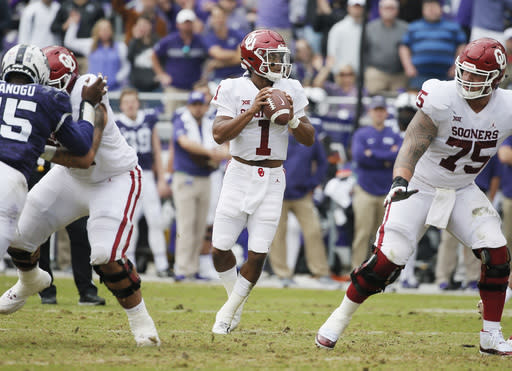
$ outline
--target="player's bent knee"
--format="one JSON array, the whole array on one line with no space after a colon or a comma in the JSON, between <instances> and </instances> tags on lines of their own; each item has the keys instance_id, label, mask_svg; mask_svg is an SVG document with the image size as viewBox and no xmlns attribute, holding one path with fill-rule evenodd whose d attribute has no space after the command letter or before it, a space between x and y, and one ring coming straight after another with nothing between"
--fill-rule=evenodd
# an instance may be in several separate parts
<instances>
[{"instance_id":1,"label":"player's bent knee","mask_svg":"<svg viewBox=\"0 0 512 371\"><path fill-rule=\"evenodd\" d=\"M388 259L380 249L375 248L373 255L360 266L351 273L351 280L358 293L364 296L369 296L383 291L385 287L394 282L398 277L404 266L400 266L395 264Z\"/></svg>"},{"instance_id":2,"label":"player's bent knee","mask_svg":"<svg viewBox=\"0 0 512 371\"><path fill-rule=\"evenodd\" d=\"M35 268L38 264L40 256L40 248L38 248L33 252L26 251L18 248L13 247L9 247L7 250L12 259L13 264L19 269L23 271L27 271Z\"/></svg>"},{"instance_id":3,"label":"player's bent knee","mask_svg":"<svg viewBox=\"0 0 512 371\"><path fill-rule=\"evenodd\" d=\"M509 251L506 245L498 248L483 248L474 250L475 255L482 261L481 278L478 285L480 290L491 291L498 291L503 292L507 289L510 272L510 263L511 259Z\"/></svg>"},{"instance_id":4,"label":"player's bent knee","mask_svg":"<svg viewBox=\"0 0 512 371\"><path fill-rule=\"evenodd\" d=\"M122 259L102 265L94 265L93 268L100 277L101 282L103 282L116 298L122 299L129 297L140 289L141 280L139 275L134 269L133 265L129 259Z\"/></svg>"}]
</instances>

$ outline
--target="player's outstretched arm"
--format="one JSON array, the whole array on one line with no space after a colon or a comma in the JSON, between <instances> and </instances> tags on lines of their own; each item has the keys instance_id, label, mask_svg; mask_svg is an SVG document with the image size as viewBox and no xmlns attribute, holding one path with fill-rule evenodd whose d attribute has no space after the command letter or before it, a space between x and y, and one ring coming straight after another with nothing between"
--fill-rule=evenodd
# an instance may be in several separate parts
<instances>
[{"instance_id":1,"label":"player's outstretched arm","mask_svg":"<svg viewBox=\"0 0 512 371\"><path fill-rule=\"evenodd\" d=\"M90 167L94 161L98 148L101 142L102 136L107 123L107 110L103 104L99 104L96 109L94 126L93 139L91 147L87 154L80 156L74 155L68 149L57 148L51 160L51 162L71 168L79 168L86 169Z\"/></svg>"},{"instance_id":2,"label":"player's outstretched arm","mask_svg":"<svg viewBox=\"0 0 512 371\"><path fill-rule=\"evenodd\" d=\"M393 172L393 178L399 176L408 181L412 178L416 164L421 157L425 152L437 134L437 128L429 116L428 116L420 110L418 110L413 118L406 131L405 137L396 159Z\"/></svg>"}]
</instances>

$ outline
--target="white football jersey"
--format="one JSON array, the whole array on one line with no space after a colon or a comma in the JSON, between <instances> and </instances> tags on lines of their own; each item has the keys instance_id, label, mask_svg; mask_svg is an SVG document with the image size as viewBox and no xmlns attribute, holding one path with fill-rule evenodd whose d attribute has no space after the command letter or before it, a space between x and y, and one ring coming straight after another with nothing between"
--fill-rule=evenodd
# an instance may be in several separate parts
<instances>
[{"instance_id":1,"label":"white football jersey","mask_svg":"<svg viewBox=\"0 0 512 371\"><path fill-rule=\"evenodd\" d=\"M87 169L79 169L73 168L69 169L72 175L85 181L90 182L98 182L133 169L137 165L138 161L137 155L134 149L125 140L115 122L115 116L109 104L108 95L104 95L102 102L107 107L108 121L103 133L102 139L97 151L94 161L94 165ZM92 74L89 74L79 77L76 82L71 93L71 99L73 120L78 121L79 110L81 101L81 92L87 78L90 78L88 84L92 84L96 80L96 76Z\"/></svg>"},{"instance_id":2,"label":"white football jersey","mask_svg":"<svg viewBox=\"0 0 512 371\"><path fill-rule=\"evenodd\" d=\"M272 123L264 115L261 110L247 125L238 136L230 141L230 152L232 156L237 156L249 161L269 159L286 160L288 141L288 125L279 125ZM217 108L217 116L226 116L234 118L250 108L259 90L251 80L249 76L243 76L238 78L222 80L211 103ZM288 93L293 99L294 114L299 118L304 116L304 108L309 104L304 90L299 81L292 79L281 79L273 84L273 88L279 89Z\"/></svg>"},{"instance_id":3,"label":"white football jersey","mask_svg":"<svg viewBox=\"0 0 512 371\"><path fill-rule=\"evenodd\" d=\"M474 112L466 101L457 94L455 81L441 81L432 79L425 82L417 97L417 104L424 113L429 116L438 128L437 135L417 164L414 175L415 178L434 187L456 189L469 185L496 152L503 140L512 134L512 91L498 88L493 93L486 107L478 113Z\"/></svg>"}]
</instances>

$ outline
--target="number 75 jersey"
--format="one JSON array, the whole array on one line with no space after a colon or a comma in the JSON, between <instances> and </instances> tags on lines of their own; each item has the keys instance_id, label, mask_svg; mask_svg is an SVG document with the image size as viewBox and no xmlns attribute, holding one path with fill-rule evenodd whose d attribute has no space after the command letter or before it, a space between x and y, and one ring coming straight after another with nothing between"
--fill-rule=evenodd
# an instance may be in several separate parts
<instances>
[{"instance_id":1,"label":"number 75 jersey","mask_svg":"<svg viewBox=\"0 0 512 371\"><path fill-rule=\"evenodd\" d=\"M230 141L230 152L232 156L237 156L249 161L269 159L285 160L287 155L288 137L288 126L271 123L264 115L261 110L246 126L238 136ZM238 78L222 80L211 103L217 108L217 116L226 116L234 118L248 110L253 104L259 90L247 75ZM298 80L290 79L281 79L274 83L272 88L279 89L289 94L293 100L294 114L299 118L304 116L304 108L309 104L303 87Z\"/></svg>"},{"instance_id":2,"label":"number 75 jersey","mask_svg":"<svg viewBox=\"0 0 512 371\"><path fill-rule=\"evenodd\" d=\"M512 91L497 88L492 94L487 106L481 111L477 113L471 109L467 101L457 94L455 81L441 81L434 79L425 82L418 94L416 104L425 114L429 116L438 128L437 135L418 162L415 170L414 177L419 180L435 187L457 189L471 184L496 151L505 138L512 134Z\"/></svg>"}]
</instances>

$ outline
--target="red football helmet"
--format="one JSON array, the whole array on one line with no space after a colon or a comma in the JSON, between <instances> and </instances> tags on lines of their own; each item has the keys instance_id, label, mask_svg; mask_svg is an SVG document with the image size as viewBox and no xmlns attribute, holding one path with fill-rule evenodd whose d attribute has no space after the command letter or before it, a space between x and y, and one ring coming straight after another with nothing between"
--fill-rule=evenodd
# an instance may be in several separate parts
<instances>
[{"instance_id":1,"label":"red football helmet","mask_svg":"<svg viewBox=\"0 0 512 371\"><path fill-rule=\"evenodd\" d=\"M50 74L49 85L61 90L66 91L70 94L76 80L79 76L78 71L78 63L73 53L73 52L62 46L50 46L42 49L48 60L50 67Z\"/></svg>"},{"instance_id":2,"label":"red football helmet","mask_svg":"<svg viewBox=\"0 0 512 371\"><path fill-rule=\"evenodd\" d=\"M274 82L282 78L288 78L291 72L290 53L282 36L277 32L267 29L258 29L247 34L242 41L240 46L241 50L242 67L251 71ZM274 71L270 68L279 67L279 72Z\"/></svg>"},{"instance_id":3,"label":"red football helmet","mask_svg":"<svg viewBox=\"0 0 512 371\"><path fill-rule=\"evenodd\" d=\"M458 93L465 99L474 99L489 95L495 89L496 89L503 78L507 64L507 57L505 49L501 43L491 38L482 38L469 43L463 50L457 58L455 63L456 67L456 81ZM462 78L463 70L484 77L484 81L469 81Z\"/></svg>"}]
</instances>

